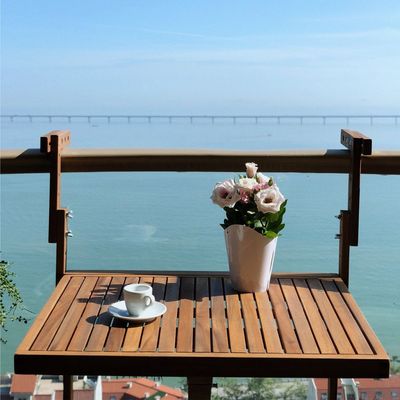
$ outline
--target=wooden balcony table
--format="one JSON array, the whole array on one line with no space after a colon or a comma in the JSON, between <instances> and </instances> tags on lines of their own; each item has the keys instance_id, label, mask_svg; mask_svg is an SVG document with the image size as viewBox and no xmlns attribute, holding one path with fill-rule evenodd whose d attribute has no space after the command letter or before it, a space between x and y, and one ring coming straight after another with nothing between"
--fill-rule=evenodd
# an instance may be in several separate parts
<instances>
[{"instance_id":1,"label":"wooden balcony table","mask_svg":"<svg viewBox=\"0 0 400 400\"><path fill-rule=\"evenodd\" d=\"M339 273L286 273L274 274L268 291L255 293L238 293L232 287L228 274L220 273L188 272L68 271L66 267L67 216L69 211L60 207L61 154L63 147L69 143L69 132L56 131L42 138L41 150L49 156L50 185L49 241L57 244L57 285L49 300L34 322L15 354L15 373L64 374L64 398L72 398L72 375L82 374L105 375L168 376L187 376L190 400L210 398L212 377L323 377L329 379L329 399L336 398L338 377L387 377L389 373L389 358L348 290L349 260L349 248L358 243L359 186L362 155L371 154L371 140L356 132L342 130L341 141L349 149L346 154L349 177L349 208L340 212ZM155 298L167 305L167 313L149 323L136 324L115 318L107 311L109 305L121 298L123 285L137 282L144 282L152 285ZM211 158L204 166L204 171L212 170L219 160ZM145 157L139 156L133 168L145 168ZM235 162L239 165L248 160L238 158Z\"/></svg>"}]
</instances>

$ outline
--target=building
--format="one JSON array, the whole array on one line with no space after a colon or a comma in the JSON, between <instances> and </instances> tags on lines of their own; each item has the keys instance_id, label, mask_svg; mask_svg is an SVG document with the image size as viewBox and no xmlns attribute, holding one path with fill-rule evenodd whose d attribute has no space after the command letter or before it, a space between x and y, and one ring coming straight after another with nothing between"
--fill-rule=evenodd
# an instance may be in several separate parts
<instances>
[{"instance_id":1,"label":"building","mask_svg":"<svg viewBox=\"0 0 400 400\"><path fill-rule=\"evenodd\" d=\"M168 400L184 400L187 396L181 390L168 387L146 378L133 378L115 379L98 377L96 380L84 377L80 379L75 378L73 384L73 396L74 400L137 400L141 399ZM61 378L57 377L45 377L33 375L18 375L14 374L11 381L10 396L13 400L62 400L63 391Z\"/></svg>"},{"instance_id":2,"label":"building","mask_svg":"<svg viewBox=\"0 0 400 400\"><path fill-rule=\"evenodd\" d=\"M35 375L16 375L14 374L11 381L10 396L12 396L14 400L32 400L38 380L38 377Z\"/></svg>"},{"instance_id":3,"label":"building","mask_svg":"<svg viewBox=\"0 0 400 400\"><path fill-rule=\"evenodd\" d=\"M400 375L393 375L389 378L385 379L339 379L337 400L400 400ZM314 379L310 381L308 400L327 400L328 384L326 379Z\"/></svg>"}]
</instances>

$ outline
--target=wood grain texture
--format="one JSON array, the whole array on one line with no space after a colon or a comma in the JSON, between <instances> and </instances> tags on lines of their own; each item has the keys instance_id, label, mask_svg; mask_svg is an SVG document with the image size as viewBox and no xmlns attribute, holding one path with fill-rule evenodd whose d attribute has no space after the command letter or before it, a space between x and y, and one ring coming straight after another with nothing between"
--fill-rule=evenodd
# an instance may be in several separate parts
<instances>
[{"instance_id":1,"label":"wood grain texture","mask_svg":"<svg viewBox=\"0 0 400 400\"><path fill-rule=\"evenodd\" d=\"M167 310L162 319L162 324L160 333L159 346L159 352L170 352L175 351L175 346L177 326L177 321L179 300L180 280L175 277L169 277L167 283L165 299L165 303L167 307Z\"/></svg>"},{"instance_id":2,"label":"wood grain texture","mask_svg":"<svg viewBox=\"0 0 400 400\"><path fill-rule=\"evenodd\" d=\"M62 323L64 317L68 311L83 281L81 278L76 277L72 277L67 287L58 300L50 315L44 324L41 330L41 334L37 336L35 341L32 346L31 350L46 350L50 344L57 332L59 327Z\"/></svg>"},{"instance_id":3,"label":"wood grain texture","mask_svg":"<svg viewBox=\"0 0 400 400\"><path fill-rule=\"evenodd\" d=\"M113 277L104 300L98 316L97 317L90 337L85 350L88 351L98 351L103 350L104 345L108 335L113 318L108 312L108 307L119 299L121 294L123 285L125 281L124 277L116 276L118 277Z\"/></svg>"},{"instance_id":4,"label":"wood grain texture","mask_svg":"<svg viewBox=\"0 0 400 400\"><path fill-rule=\"evenodd\" d=\"M283 350L279 335L277 328L277 325L272 312L272 306L267 292L256 292L255 295L260 321L267 352L270 353L283 353Z\"/></svg>"},{"instance_id":5,"label":"wood grain texture","mask_svg":"<svg viewBox=\"0 0 400 400\"><path fill-rule=\"evenodd\" d=\"M143 330L142 338L140 348L141 351L156 351L158 343L159 333L160 328L161 318L157 318L150 323L144 325ZM166 291L167 279L162 277L155 277L152 284L153 290L153 294L156 301L160 301L164 302L165 294Z\"/></svg>"},{"instance_id":6,"label":"wood grain texture","mask_svg":"<svg viewBox=\"0 0 400 400\"><path fill-rule=\"evenodd\" d=\"M209 303L209 291L208 278L202 277L196 279L196 306L195 339L195 352L211 352L211 347L210 332L211 334Z\"/></svg>"},{"instance_id":7,"label":"wood grain texture","mask_svg":"<svg viewBox=\"0 0 400 400\"><path fill-rule=\"evenodd\" d=\"M194 313L194 300L195 278L189 277L185 277L181 279L181 288L179 312L178 334L177 339L177 352L191 352L193 349Z\"/></svg>"},{"instance_id":8,"label":"wood grain texture","mask_svg":"<svg viewBox=\"0 0 400 400\"><path fill-rule=\"evenodd\" d=\"M68 346L68 351L83 351L93 328L95 321L101 308L102 301L106 294L111 281L111 277L106 277L102 276L99 277L96 285L86 305L84 312L81 317L73 336Z\"/></svg>"},{"instance_id":9,"label":"wood grain texture","mask_svg":"<svg viewBox=\"0 0 400 400\"><path fill-rule=\"evenodd\" d=\"M314 336L318 344L321 354L335 354L336 350L328 331L325 323L319 312L317 305L316 305L309 289L305 280L303 279L293 279L294 283L300 299L302 303L311 327L314 333Z\"/></svg>"},{"instance_id":10,"label":"wood grain texture","mask_svg":"<svg viewBox=\"0 0 400 400\"><path fill-rule=\"evenodd\" d=\"M254 353L261 353L265 352L262 336L259 325L258 320L257 311L253 293L241 293L240 296L243 317L244 321L245 331L246 338L249 352Z\"/></svg>"},{"instance_id":11,"label":"wood grain texture","mask_svg":"<svg viewBox=\"0 0 400 400\"><path fill-rule=\"evenodd\" d=\"M311 329L305 313L294 286L292 280L288 279L279 279L280 285L291 315L296 330L297 336L301 345L303 353L314 354L320 353L318 347L316 343Z\"/></svg>"},{"instance_id":12,"label":"wood grain texture","mask_svg":"<svg viewBox=\"0 0 400 400\"><path fill-rule=\"evenodd\" d=\"M65 315L60 326L49 347L49 350L65 350L67 347L76 328L80 321L87 302L90 297L88 297L88 293L91 295L97 281L97 278L93 277L87 277L83 282L79 290L68 311Z\"/></svg>"},{"instance_id":13,"label":"wood grain texture","mask_svg":"<svg viewBox=\"0 0 400 400\"><path fill-rule=\"evenodd\" d=\"M58 302L68 284L69 284L71 277L69 276L64 276L58 284L45 305L35 319L33 323L28 332L18 347L17 351L28 349L30 349L34 341L43 328L45 322Z\"/></svg>"},{"instance_id":14,"label":"wood grain texture","mask_svg":"<svg viewBox=\"0 0 400 400\"><path fill-rule=\"evenodd\" d=\"M279 283L277 279L273 278L270 285L269 292L271 300L273 307L275 318L277 322L280 338L286 353L292 353L297 354L302 353L300 344L299 343L291 321L291 320Z\"/></svg>"},{"instance_id":15,"label":"wood grain texture","mask_svg":"<svg viewBox=\"0 0 400 400\"><path fill-rule=\"evenodd\" d=\"M230 348L233 353L243 353L247 351L247 348L245 338L241 308L238 294L233 288L230 279L224 279L225 294L227 309L228 328L229 334Z\"/></svg>"},{"instance_id":16,"label":"wood grain texture","mask_svg":"<svg viewBox=\"0 0 400 400\"><path fill-rule=\"evenodd\" d=\"M210 278L210 287L211 309L212 337L212 347L214 352L229 352L228 337L227 330L227 326L225 312L225 303L222 280L221 278Z\"/></svg>"},{"instance_id":17,"label":"wood grain texture","mask_svg":"<svg viewBox=\"0 0 400 400\"><path fill-rule=\"evenodd\" d=\"M365 338L363 333L358 325L351 312L348 308L338 289L333 281L328 281L322 280L322 284L346 332L354 348L358 354L373 354L373 352Z\"/></svg>"},{"instance_id":18,"label":"wood grain texture","mask_svg":"<svg viewBox=\"0 0 400 400\"><path fill-rule=\"evenodd\" d=\"M310 279L307 281L314 299L329 331L337 350L339 354L354 354L355 352L338 318L336 313L329 300L324 290L320 280L314 279Z\"/></svg>"},{"instance_id":19,"label":"wood grain texture","mask_svg":"<svg viewBox=\"0 0 400 400\"><path fill-rule=\"evenodd\" d=\"M183 375L202 376L206 373L216 376L237 376L249 373L249 376L338 376L387 376L389 365L388 357L341 279L336 275L317 278L315 274L303 277L284 274L279 278L273 278L268 292L238 293L232 288L230 280L224 275L220 276L124 275L74 275L63 278L17 352L15 359L15 370L21 373L39 373L80 374L84 369L86 373L129 375ZM156 298L167 305L167 313L151 322L136 325L115 319L107 311L109 305L121 297L124 284L139 282L151 283Z\"/></svg>"}]
</instances>

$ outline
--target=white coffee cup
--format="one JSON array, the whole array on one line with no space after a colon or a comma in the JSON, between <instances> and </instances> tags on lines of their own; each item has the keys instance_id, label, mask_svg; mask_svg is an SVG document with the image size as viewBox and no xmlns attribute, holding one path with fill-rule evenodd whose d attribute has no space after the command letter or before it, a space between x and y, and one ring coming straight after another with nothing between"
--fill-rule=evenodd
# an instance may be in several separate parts
<instances>
[{"instance_id":1,"label":"white coffee cup","mask_svg":"<svg viewBox=\"0 0 400 400\"><path fill-rule=\"evenodd\" d=\"M130 315L135 316L139 316L143 313L145 309L152 305L156 301L152 293L152 287L147 284L139 283L137 284L130 284L124 287L123 290L124 299L126 304L126 307Z\"/></svg>"}]
</instances>

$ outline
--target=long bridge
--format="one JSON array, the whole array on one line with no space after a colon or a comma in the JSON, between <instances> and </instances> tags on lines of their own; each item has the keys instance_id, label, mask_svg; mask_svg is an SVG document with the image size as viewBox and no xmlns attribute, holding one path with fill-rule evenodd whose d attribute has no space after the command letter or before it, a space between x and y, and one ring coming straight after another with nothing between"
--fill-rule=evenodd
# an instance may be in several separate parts
<instances>
[{"instance_id":1,"label":"long bridge","mask_svg":"<svg viewBox=\"0 0 400 400\"><path fill-rule=\"evenodd\" d=\"M238 121L243 121L257 123L270 121L279 124L286 122L293 121L302 124L306 121L310 121L315 120L324 124L330 121L345 121L347 125L351 120L363 120L372 124L378 120L387 121L397 125L400 118L399 114L387 115L381 115L377 114L371 115L358 114L348 115L341 114L311 115L287 115L283 114L275 115L216 115L212 114L192 115L170 115L160 114L136 115L88 114L2 114L0 118L12 122L20 121L35 122L40 122L44 121L49 122L57 121L80 122L85 121L89 123L96 121L103 121L110 123L113 121L124 121L129 123L133 121L140 122L166 121L170 123L179 120L185 120L191 123L205 120L213 123L217 121L228 121L234 123Z\"/></svg>"}]
</instances>

